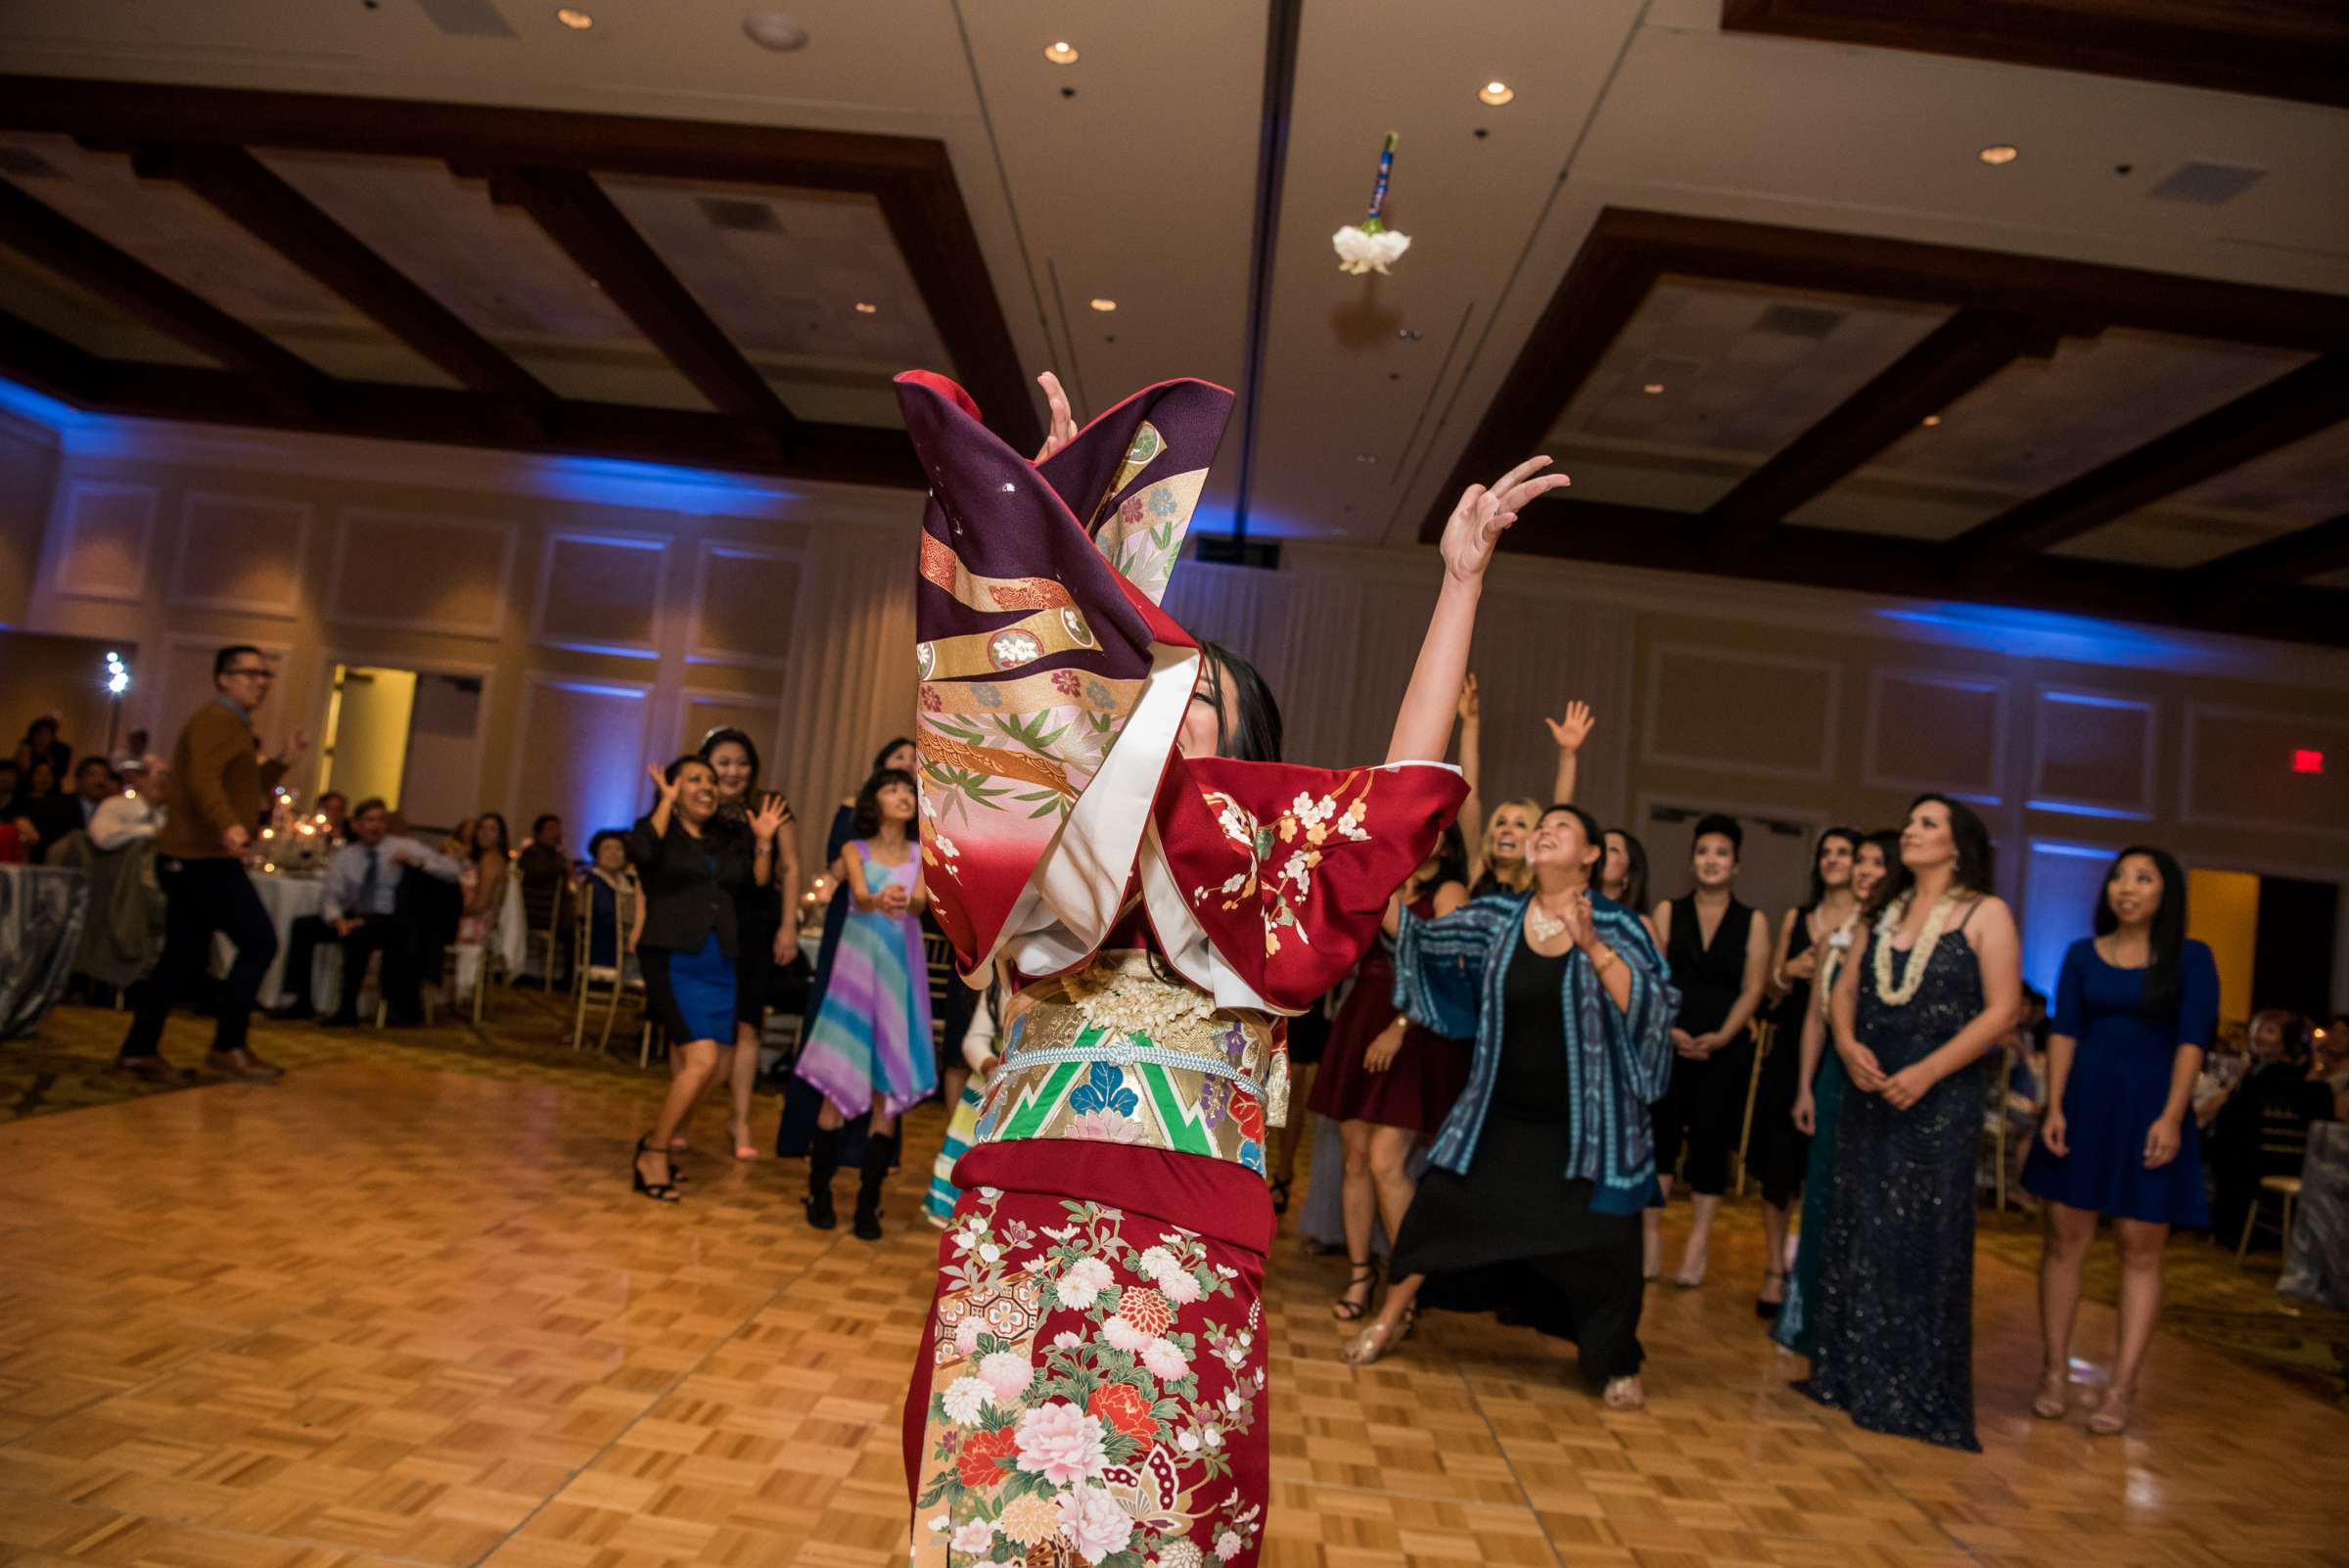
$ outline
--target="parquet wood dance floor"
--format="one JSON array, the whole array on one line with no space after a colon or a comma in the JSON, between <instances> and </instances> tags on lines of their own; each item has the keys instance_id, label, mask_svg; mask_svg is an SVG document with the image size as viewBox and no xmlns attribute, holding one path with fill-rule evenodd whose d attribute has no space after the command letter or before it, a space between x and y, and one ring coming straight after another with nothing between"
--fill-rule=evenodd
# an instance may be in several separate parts
<instances>
[{"instance_id":1,"label":"parquet wood dance floor","mask_svg":"<svg viewBox=\"0 0 2349 1568\"><path fill-rule=\"evenodd\" d=\"M900 1559L906 1524L896 1423L937 1234L914 1212L944 1118L917 1114L879 1247L806 1229L797 1207L803 1165L696 1156L684 1204L662 1209L628 1194L625 1150L649 1118L650 1093L434 1071L386 1042L272 1086L223 1085L18 1122L0 1134L0 1562L34 1568L372 1568L487 1563L494 1568L885 1568ZM1264 1561L1274 1568L1469 1564L1927 1568L2301 1568L2349 1563L2349 1415L2177 1338L2158 1343L2137 1431L2115 1441L2027 1415L2037 1343L2029 1274L1984 1258L1977 1289L1982 1456L1865 1435L1783 1389L1792 1367L1760 1334L1750 1307L1759 1245L1737 1227L1699 1293L1657 1287L1646 1321L1651 1409L1615 1416L1570 1380L1561 1346L1477 1318L1433 1316L1394 1360L1359 1373L1343 1364L1326 1304L1343 1271L1282 1240L1271 1274L1276 1500ZM2089 1306L2082 1344L2103 1355L2111 1314ZM195 1059L184 1022L170 1036L180 1060Z\"/></svg>"}]
</instances>

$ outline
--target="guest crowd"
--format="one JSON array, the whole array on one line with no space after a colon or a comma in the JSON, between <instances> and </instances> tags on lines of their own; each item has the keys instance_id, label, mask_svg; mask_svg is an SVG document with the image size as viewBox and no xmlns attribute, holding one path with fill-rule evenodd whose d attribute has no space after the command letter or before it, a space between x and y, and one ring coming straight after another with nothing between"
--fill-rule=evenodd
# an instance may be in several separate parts
<instances>
[{"instance_id":1,"label":"guest crowd","mask_svg":"<svg viewBox=\"0 0 2349 1568\"><path fill-rule=\"evenodd\" d=\"M1755 1312L1809 1366L1797 1389L1868 1428L1972 1450L1971 1283L1977 1189L1986 1180L2044 1212L2042 1417L2063 1417L2083 1268L2101 1219L2111 1219L2122 1265L2119 1345L2091 1431L2125 1430L2160 1306L2162 1251L2173 1226L2243 1237L2280 1127L2349 1117L2349 1019L2322 1028L2274 1009L2222 1033L2213 955L2187 935L2187 874L2166 850L2136 845L2116 853L2049 1000L2022 986L2017 923L1995 888L1990 832L1962 800L1927 792L1897 825L1819 834L1803 901L1773 912L1739 899L1743 827L1728 814L1696 821L1686 867L1652 867L1640 839L1572 804L1593 714L1579 702L1546 723L1558 753L1548 796L1481 804L1479 698L1471 679L1456 713L1467 807L1389 903L1382 941L1342 987L1286 1028L1287 1056L1319 1130L1303 1219L1308 1241L1350 1265L1333 1315L1361 1325L1346 1355L1361 1364L1397 1351L1423 1309L1493 1312L1575 1341L1580 1368L1611 1407L1641 1406L1643 1293L1706 1285L1715 1217L1740 1172L1759 1185L1768 1245ZM313 1017L312 956L337 947L345 979L326 1026L357 1024L358 978L376 958L387 1024L418 1024L444 947L484 944L516 883L534 929L582 917L587 964L642 983L648 1017L669 1043L668 1092L629 1159L634 1193L677 1203L695 1108L721 1096L734 1157L758 1159L758 1051L777 974L799 964L803 879L793 808L761 784L752 737L725 727L649 776L650 808L628 828L598 831L575 865L558 816L541 813L519 849L494 810L429 844L382 802L324 794L299 831L326 846L321 910L291 925L282 1017ZM944 1223L996 1053L1005 998L983 972L933 998L914 743L898 738L834 814L821 862L832 887L776 1150L807 1156L806 1222L832 1228L838 1171L856 1171L852 1233L874 1241L902 1114L943 1089L951 1120L923 1208ZM0 766L0 861L149 851L163 906L161 950L141 986L116 1066L150 1081L186 1081L158 1051L164 1020L226 938L236 956L217 990L207 1072L260 1082L280 1074L252 1050L248 1019L279 940L246 870L302 737L268 757L253 728L274 673L259 650L237 645L214 659L217 698L189 717L169 755L75 756L54 716L37 717ZM1275 1208L1289 1209L1306 1115L1295 1115L1267 1153ZM1676 1183L1690 1199L1669 1273L1664 1226ZM2004 1131L2007 1164L1984 1171L1985 1130Z\"/></svg>"}]
</instances>

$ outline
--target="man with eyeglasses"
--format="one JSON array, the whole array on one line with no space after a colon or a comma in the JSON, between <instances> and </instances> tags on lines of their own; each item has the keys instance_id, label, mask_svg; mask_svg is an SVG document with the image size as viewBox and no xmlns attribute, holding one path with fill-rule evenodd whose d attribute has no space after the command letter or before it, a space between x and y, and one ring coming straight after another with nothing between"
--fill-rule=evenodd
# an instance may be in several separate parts
<instances>
[{"instance_id":1,"label":"man with eyeglasses","mask_svg":"<svg viewBox=\"0 0 2349 1568\"><path fill-rule=\"evenodd\" d=\"M220 648L212 662L216 695L188 720L174 747L168 775L165 823L158 837L158 875L166 899L165 944L156 969L145 984L131 1027L115 1064L116 1070L159 1084L185 1084L192 1078L161 1057L159 1045L170 1007L207 962L214 935L225 935L237 952L222 987L212 1045L204 1065L213 1074L251 1082L272 1082L283 1074L249 1050L246 1034L256 992L277 948L275 930L242 863L270 791L307 743L298 730L285 756L263 760L253 733L252 715L267 696L275 674L259 650L247 644Z\"/></svg>"}]
</instances>

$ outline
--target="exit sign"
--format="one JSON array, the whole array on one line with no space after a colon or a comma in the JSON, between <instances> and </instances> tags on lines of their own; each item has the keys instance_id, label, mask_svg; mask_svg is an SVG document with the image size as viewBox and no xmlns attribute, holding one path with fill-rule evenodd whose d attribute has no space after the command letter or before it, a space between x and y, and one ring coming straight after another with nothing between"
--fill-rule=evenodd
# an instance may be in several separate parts
<instances>
[{"instance_id":1,"label":"exit sign","mask_svg":"<svg viewBox=\"0 0 2349 1568\"><path fill-rule=\"evenodd\" d=\"M2325 755L2323 751L2310 749L2295 749L2292 754L2292 770L2297 773L2312 774L2322 774L2325 770Z\"/></svg>"}]
</instances>

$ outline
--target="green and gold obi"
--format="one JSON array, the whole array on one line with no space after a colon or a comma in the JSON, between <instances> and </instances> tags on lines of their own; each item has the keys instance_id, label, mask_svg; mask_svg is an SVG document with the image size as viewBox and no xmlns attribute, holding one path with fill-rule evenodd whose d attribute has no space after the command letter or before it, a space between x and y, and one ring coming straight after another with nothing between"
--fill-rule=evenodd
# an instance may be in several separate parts
<instances>
[{"instance_id":1,"label":"green and gold obi","mask_svg":"<svg viewBox=\"0 0 2349 1568\"><path fill-rule=\"evenodd\" d=\"M1154 974L1147 952L1104 950L1082 971L1035 983L1009 1003L1001 1061L986 1093L973 1144L1053 1138L1110 1142L1200 1155L1264 1172L1267 1128L1286 1122L1288 1083L1286 1056L1269 1018L1253 1010L1218 1009L1204 991Z\"/></svg>"}]
</instances>

